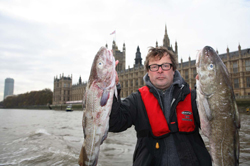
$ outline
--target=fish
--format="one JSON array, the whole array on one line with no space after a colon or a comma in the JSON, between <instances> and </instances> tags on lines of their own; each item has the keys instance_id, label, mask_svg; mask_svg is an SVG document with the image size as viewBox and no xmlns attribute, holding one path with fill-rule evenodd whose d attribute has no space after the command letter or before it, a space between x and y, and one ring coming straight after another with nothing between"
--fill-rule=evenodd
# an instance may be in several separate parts
<instances>
[{"instance_id":1,"label":"fish","mask_svg":"<svg viewBox=\"0 0 250 166\"><path fill-rule=\"evenodd\" d=\"M239 166L239 159L240 145L239 141L240 119L239 113L234 94L233 87L231 82L230 75L225 65L221 59L217 54L213 48L209 46L205 46L204 48L197 53L196 64L196 70L198 76L196 80L197 105L200 119L201 130L204 135L208 138L209 142L209 151L212 158L213 165L218 166Z\"/></svg>"},{"instance_id":2,"label":"fish","mask_svg":"<svg viewBox=\"0 0 250 166\"><path fill-rule=\"evenodd\" d=\"M95 56L92 65L91 69L90 74L83 99L83 109L84 107L83 115L82 124L84 136L84 140L78 160L78 164L82 166L96 166L98 162L98 158L100 150L100 146L107 137L108 133L109 125L109 117L111 110L114 96L118 97L117 96L117 92L115 80L116 75L115 64L115 59L113 55L112 50L109 50L105 47L101 47Z\"/></svg>"}]
</instances>

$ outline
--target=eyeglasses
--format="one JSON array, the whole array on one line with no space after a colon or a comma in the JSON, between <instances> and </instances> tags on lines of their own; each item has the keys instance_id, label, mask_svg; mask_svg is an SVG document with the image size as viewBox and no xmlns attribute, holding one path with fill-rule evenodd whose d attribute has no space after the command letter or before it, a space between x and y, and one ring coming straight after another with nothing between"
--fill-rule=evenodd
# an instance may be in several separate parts
<instances>
[{"instance_id":1,"label":"eyeglasses","mask_svg":"<svg viewBox=\"0 0 250 166\"><path fill-rule=\"evenodd\" d=\"M162 70L167 71L171 69L172 65L171 63L164 63L160 65L154 64L148 66L150 70L150 71L155 72L159 70L159 66L160 68L161 66Z\"/></svg>"}]
</instances>

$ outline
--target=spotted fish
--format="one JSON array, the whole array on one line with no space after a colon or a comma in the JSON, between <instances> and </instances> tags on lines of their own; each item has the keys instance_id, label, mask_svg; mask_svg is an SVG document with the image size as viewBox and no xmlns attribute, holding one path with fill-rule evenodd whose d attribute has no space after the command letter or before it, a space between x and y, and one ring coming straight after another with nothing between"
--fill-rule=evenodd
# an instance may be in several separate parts
<instances>
[{"instance_id":1,"label":"spotted fish","mask_svg":"<svg viewBox=\"0 0 250 166\"><path fill-rule=\"evenodd\" d=\"M98 161L98 157L100 149L100 146L107 137L108 133L109 125L109 117L113 101L114 93L116 96L116 90L115 79L116 75L115 66L115 60L111 50L106 49L105 47L101 47L97 53L94 59L91 70L84 97L83 102L85 109L83 113L83 118L82 123L84 135L84 142L80 154L78 162L82 166L96 166Z\"/></svg>"}]
</instances>

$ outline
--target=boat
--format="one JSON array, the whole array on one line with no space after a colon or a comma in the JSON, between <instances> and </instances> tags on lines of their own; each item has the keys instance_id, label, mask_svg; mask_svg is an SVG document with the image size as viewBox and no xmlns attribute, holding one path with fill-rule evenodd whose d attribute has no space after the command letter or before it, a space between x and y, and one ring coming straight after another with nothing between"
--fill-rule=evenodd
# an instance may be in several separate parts
<instances>
[{"instance_id":1,"label":"boat","mask_svg":"<svg viewBox=\"0 0 250 166\"><path fill-rule=\"evenodd\" d=\"M71 104L67 106L66 109L67 112L73 111L72 105Z\"/></svg>"}]
</instances>

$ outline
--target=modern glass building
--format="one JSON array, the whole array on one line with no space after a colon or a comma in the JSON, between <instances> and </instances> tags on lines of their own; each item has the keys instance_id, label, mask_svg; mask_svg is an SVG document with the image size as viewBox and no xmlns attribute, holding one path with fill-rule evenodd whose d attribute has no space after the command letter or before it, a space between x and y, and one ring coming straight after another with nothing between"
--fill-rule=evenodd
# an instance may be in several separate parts
<instances>
[{"instance_id":1,"label":"modern glass building","mask_svg":"<svg viewBox=\"0 0 250 166\"><path fill-rule=\"evenodd\" d=\"M6 96L13 95L14 91L14 79L10 78L6 78L5 80L4 95L4 100Z\"/></svg>"}]
</instances>

